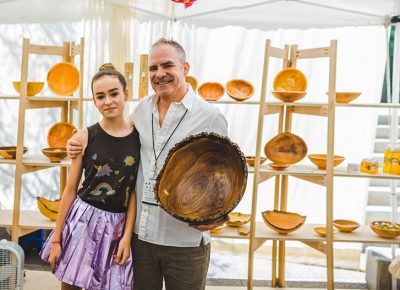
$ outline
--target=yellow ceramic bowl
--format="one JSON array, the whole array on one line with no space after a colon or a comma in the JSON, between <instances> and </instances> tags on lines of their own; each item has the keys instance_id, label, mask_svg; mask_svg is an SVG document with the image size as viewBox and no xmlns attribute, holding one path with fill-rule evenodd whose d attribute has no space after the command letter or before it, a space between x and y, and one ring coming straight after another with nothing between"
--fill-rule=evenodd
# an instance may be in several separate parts
<instances>
[{"instance_id":1,"label":"yellow ceramic bowl","mask_svg":"<svg viewBox=\"0 0 400 290\"><path fill-rule=\"evenodd\" d=\"M17 148L16 146L7 146L5 147L0 147L0 156L1 156L6 159L14 159L16 158ZM28 148L24 146L23 153L24 154L27 152Z\"/></svg>"},{"instance_id":2,"label":"yellow ceramic bowl","mask_svg":"<svg viewBox=\"0 0 400 290\"><path fill-rule=\"evenodd\" d=\"M302 227L305 221L306 217L298 214L294 213L279 211L273 210L275 211L266 211L262 212L262 216L265 223L269 228L281 234L287 234L291 232L295 231Z\"/></svg>"},{"instance_id":3,"label":"yellow ceramic bowl","mask_svg":"<svg viewBox=\"0 0 400 290\"><path fill-rule=\"evenodd\" d=\"M339 103L349 103L361 95L361 92L336 92L336 102Z\"/></svg>"},{"instance_id":4,"label":"yellow ceramic bowl","mask_svg":"<svg viewBox=\"0 0 400 290\"><path fill-rule=\"evenodd\" d=\"M37 94L43 89L44 83L45 82L28 82L27 85L27 96L33 96ZM20 87L21 83L16 81L14 82L13 83L14 88L19 94L20 92Z\"/></svg>"},{"instance_id":5,"label":"yellow ceramic bowl","mask_svg":"<svg viewBox=\"0 0 400 290\"><path fill-rule=\"evenodd\" d=\"M394 239L400 235L400 224L392 223L393 222L379 221L375 221L370 223L370 228L377 234L381 237L387 239ZM392 229L385 229L383 225L382 227L382 224L390 224ZM396 225L396 229L395 227Z\"/></svg>"},{"instance_id":6,"label":"yellow ceramic bowl","mask_svg":"<svg viewBox=\"0 0 400 290\"><path fill-rule=\"evenodd\" d=\"M227 225L233 227L239 227L250 222L251 216L250 214L245 214L238 212L232 212L228 214L229 216L229 221L226 222Z\"/></svg>"},{"instance_id":7,"label":"yellow ceramic bowl","mask_svg":"<svg viewBox=\"0 0 400 290\"><path fill-rule=\"evenodd\" d=\"M204 99L208 101L216 101L221 98L224 94L225 90L223 86L219 83L213 82L206 82L208 83L204 83L199 87L198 92L200 96Z\"/></svg>"},{"instance_id":8,"label":"yellow ceramic bowl","mask_svg":"<svg viewBox=\"0 0 400 290\"><path fill-rule=\"evenodd\" d=\"M255 164L255 156L246 156L246 161L249 166L254 166ZM267 159L266 157L260 156L260 164L263 164Z\"/></svg>"},{"instance_id":9,"label":"yellow ceramic bowl","mask_svg":"<svg viewBox=\"0 0 400 290\"><path fill-rule=\"evenodd\" d=\"M44 155L49 158L51 162L59 162L66 158L67 156L67 152L65 148L46 148L41 150Z\"/></svg>"},{"instance_id":10,"label":"yellow ceramic bowl","mask_svg":"<svg viewBox=\"0 0 400 290\"><path fill-rule=\"evenodd\" d=\"M325 154L312 154L308 155L309 159L319 168L317 169L325 170L326 168L326 163L327 155ZM344 161L345 157L341 156L334 155L334 167L335 167Z\"/></svg>"},{"instance_id":11,"label":"yellow ceramic bowl","mask_svg":"<svg viewBox=\"0 0 400 290\"><path fill-rule=\"evenodd\" d=\"M308 92L302 91L272 91L273 96L280 100L284 102L293 102L302 99L307 93Z\"/></svg>"},{"instance_id":12,"label":"yellow ceramic bowl","mask_svg":"<svg viewBox=\"0 0 400 290\"><path fill-rule=\"evenodd\" d=\"M189 76L189 75L185 77L186 82L190 84L194 92L196 92L198 86L198 82L196 78L193 76Z\"/></svg>"},{"instance_id":13,"label":"yellow ceramic bowl","mask_svg":"<svg viewBox=\"0 0 400 290\"><path fill-rule=\"evenodd\" d=\"M356 222L351 220L339 220L339 219L333 221L333 224L339 231L344 232L351 232L355 230L360 226L359 223Z\"/></svg>"}]
</instances>

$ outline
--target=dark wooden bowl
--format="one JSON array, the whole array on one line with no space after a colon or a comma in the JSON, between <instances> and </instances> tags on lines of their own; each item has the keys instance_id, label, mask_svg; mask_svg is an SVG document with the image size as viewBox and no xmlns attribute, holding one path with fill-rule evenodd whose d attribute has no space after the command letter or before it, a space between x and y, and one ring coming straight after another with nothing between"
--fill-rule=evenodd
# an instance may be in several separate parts
<instances>
[{"instance_id":1,"label":"dark wooden bowl","mask_svg":"<svg viewBox=\"0 0 400 290\"><path fill-rule=\"evenodd\" d=\"M160 206L168 213L180 220L193 224L208 224L223 219L234 209L241 199L245 191L248 173L245 158L238 146L227 138L214 133L202 133L197 135L192 135L178 143L170 151L162 169L157 178L155 192Z\"/></svg>"}]
</instances>

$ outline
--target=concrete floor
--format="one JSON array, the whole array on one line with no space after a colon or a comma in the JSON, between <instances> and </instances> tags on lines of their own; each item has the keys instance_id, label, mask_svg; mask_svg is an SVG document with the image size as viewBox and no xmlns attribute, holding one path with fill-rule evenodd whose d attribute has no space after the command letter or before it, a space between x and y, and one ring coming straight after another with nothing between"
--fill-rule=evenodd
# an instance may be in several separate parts
<instances>
[{"instance_id":1,"label":"concrete floor","mask_svg":"<svg viewBox=\"0 0 400 290\"><path fill-rule=\"evenodd\" d=\"M26 274L24 282L24 290L36 290L40 289L49 290L53 290L60 289L60 284L58 280L50 272L46 271L42 271L26 270ZM207 286L206 289L209 290L245 290L246 287L222 286ZM271 289L275 289L277 288L261 287L255 287L254 289L260 289L266 290ZM305 290L305 288L285 288L292 290ZM315 290L323 290L321 289L314 289Z\"/></svg>"}]
</instances>

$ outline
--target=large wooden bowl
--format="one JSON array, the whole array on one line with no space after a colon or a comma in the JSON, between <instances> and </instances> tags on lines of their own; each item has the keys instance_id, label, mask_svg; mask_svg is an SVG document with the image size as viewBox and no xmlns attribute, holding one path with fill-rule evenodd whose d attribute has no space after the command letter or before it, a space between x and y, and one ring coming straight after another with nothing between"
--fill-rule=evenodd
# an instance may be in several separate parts
<instances>
[{"instance_id":1,"label":"large wooden bowl","mask_svg":"<svg viewBox=\"0 0 400 290\"><path fill-rule=\"evenodd\" d=\"M189 75L185 77L186 82L190 84L194 92L196 92L198 86L198 82L196 78L193 76L189 76Z\"/></svg>"},{"instance_id":2,"label":"large wooden bowl","mask_svg":"<svg viewBox=\"0 0 400 290\"><path fill-rule=\"evenodd\" d=\"M235 80L230 80L226 85L226 90L228 95L232 98L237 101L243 101L248 99L252 96L254 92L254 88L252 84L249 82L245 80L239 79L233 79Z\"/></svg>"},{"instance_id":3,"label":"large wooden bowl","mask_svg":"<svg viewBox=\"0 0 400 290\"><path fill-rule=\"evenodd\" d=\"M300 70L293 68L286 68L279 72L276 76L274 80L273 85L274 91L298 91L305 92L307 88L307 80L305 76Z\"/></svg>"},{"instance_id":4,"label":"large wooden bowl","mask_svg":"<svg viewBox=\"0 0 400 290\"><path fill-rule=\"evenodd\" d=\"M44 85L44 82L28 82L27 85L27 96L34 96L39 93L42 89ZM13 84L14 89L19 93L20 93L20 85L21 83L17 81L14 81Z\"/></svg>"},{"instance_id":5,"label":"large wooden bowl","mask_svg":"<svg viewBox=\"0 0 400 290\"><path fill-rule=\"evenodd\" d=\"M302 227L305 221L306 217L300 215L296 213L292 213L288 212L273 210L275 211L266 211L262 212L262 216L265 223L268 227L280 234L287 234L291 232L295 231Z\"/></svg>"},{"instance_id":6,"label":"large wooden bowl","mask_svg":"<svg viewBox=\"0 0 400 290\"><path fill-rule=\"evenodd\" d=\"M15 146L8 146L4 147L0 147L0 156L1 156L6 159L15 159L16 157L17 151L17 147ZM23 154L25 154L26 153L28 149L27 147L23 147Z\"/></svg>"},{"instance_id":7,"label":"large wooden bowl","mask_svg":"<svg viewBox=\"0 0 400 290\"><path fill-rule=\"evenodd\" d=\"M312 154L308 155L309 159L316 165L318 169L323 170L327 169L326 168L327 156L326 154ZM345 160L345 157L336 155L334 155L334 167L338 166L341 163Z\"/></svg>"},{"instance_id":8,"label":"large wooden bowl","mask_svg":"<svg viewBox=\"0 0 400 290\"><path fill-rule=\"evenodd\" d=\"M221 98L224 94L225 91L223 86L219 83L213 82L206 82L208 83L204 83L199 87L198 92L201 97L205 100L210 101L216 101Z\"/></svg>"},{"instance_id":9,"label":"large wooden bowl","mask_svg":"<svg viewBox=\"0 0 400 290\"><path fill-rule=\"evenodd\" d=\"M47 139L49 147L56 148L66 148L67 142L73 135L73 130L76 129L74 126L69 123L64 122L60 122L55 124L49 129L48 133L48 137Z\"/></svg>"},{"instance_id":10,"label":"large wooden bowl","mask_svg":"<svg viewBox=\"0 0 400 290\"><path fill-rule=\"evenodd\" d=\"M238 146L227 138L213 133L202 133L197 135L192 135L178 143L170 151L162 169L158 175L155 187L155 192L160 206L167 212L178 219L193 224L208 224L225 218L227 214L233 210L241 199L245 191L248 173L245 158Z\"/></svg>"},{"instance_id":11,"label":"large wooden bowl","mask_svg":"<svg viewBox=\"0 0 400 290\"><path fill-rule=\"evenodd\" d=\"M77 68L72 64L68 62L60 62L52 67L49 71L47 76L47 80L49 88L56 94L62 96L67 96L71 95L78 89L79 85L79 72Z\"/></svg>"},{"instance_id":12,"label":"large wooden bowl","mask_svg":"<svg viewBox=\"0 0 400 290\"><path fill-rule=\"evenodd\" d=\"M303 139L298 136L288 132L284 132L279 134L273 138L265 145L264 150L267 158L275 163L282 164L293 164L298 162L306 156L307 152L307 147Z\"/></svg>"}]
</instances>

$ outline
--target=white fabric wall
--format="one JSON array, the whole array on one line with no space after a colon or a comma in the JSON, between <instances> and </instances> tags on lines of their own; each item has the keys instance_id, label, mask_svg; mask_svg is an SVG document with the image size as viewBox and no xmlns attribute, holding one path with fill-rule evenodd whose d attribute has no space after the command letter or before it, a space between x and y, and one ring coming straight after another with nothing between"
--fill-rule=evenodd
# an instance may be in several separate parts
<instances>
[{"instance_id":1,"label":"white fabric wall","mask_svg":"<svg viewBox=\"0 0 400 290\"><path fill-rule=\"evenodd\" d=\"M266 32L233 27L210 29L181 26L176 23L169 34L184 45L191 65L191 72L200 82L217 81L224 84L232 78L243 78L252 82L256 90L253 101L260 96L261 76L265 39L270 38L273 46L281 47L285 44L299 44L299 48L307 48L328 46L331 39L338 39L337 91L362 91L362 95L357 102L379 102L383 79L386 53L384 27L372 27L298 30L281 30ZM22 37L30 37L34 43L59 45L63 40L78 40L83 34L87 45L85 87L86 94L90 97L89 86L90 77L101 63L107 61L107 52L98 47L108 36L95 33L101 24L107 32L107 22L90 22L84 23L27 25L0 25L0 52L2 63L0 95L15 94L10 81L19 79ZM358 162L361 158L371 156L376 123L376 112L371 109L356 109L338 108L336 116L335 152L346 157L346 162ZM246 154L254 154L258 109L256 105L218 105L227 117L229 124L229 135L242 149ZM307 222L325 222L325 189L316 185L290 178L288 210L307 215ZM351 218L362 222L368 179L340 179L335 180L335 218ZM34 196L57 197L57 169L27 175L24 179L22 208L36 209ZM321 117L295 116L293 132L305 140L311 153L323 153L326 149L326 119ZM297 65L308 77L308 94L303 102L325 102L328 79L327 60L308 61L303 59ZM133 53L136 71L139 67L139 54L148 52L150 44L165 33L167 24L160 22L132 24L134 33L130 43ZM46 144L46 131L58 118L57 110L47 110L40 113L34 112L28 121L29 131L26 141L31 153L38 153ZM16 141L17 113L17 101L2 101L0 108L0 144L11 145ZM2 165L0 169L0 208L12 208L13 178L14 167ZM264 210L273 208L273 181L268 181L260 187L258 209ZM30 80L43 80L52 60L45 59L30 67ZM277 133L277 116L267 116L265 122L263 145ZM250 174L246 195L237 210L250 212L252 178ZM273 101L270 91L274 75L279 71L281 64L272 60L268 80L268 100ZM90 102L85 105L85 124L96 122L98 116ZM133 92L137 94L137 83ZM52 171L52 177L47 176Z\"/></svg>"}]
</instances>

